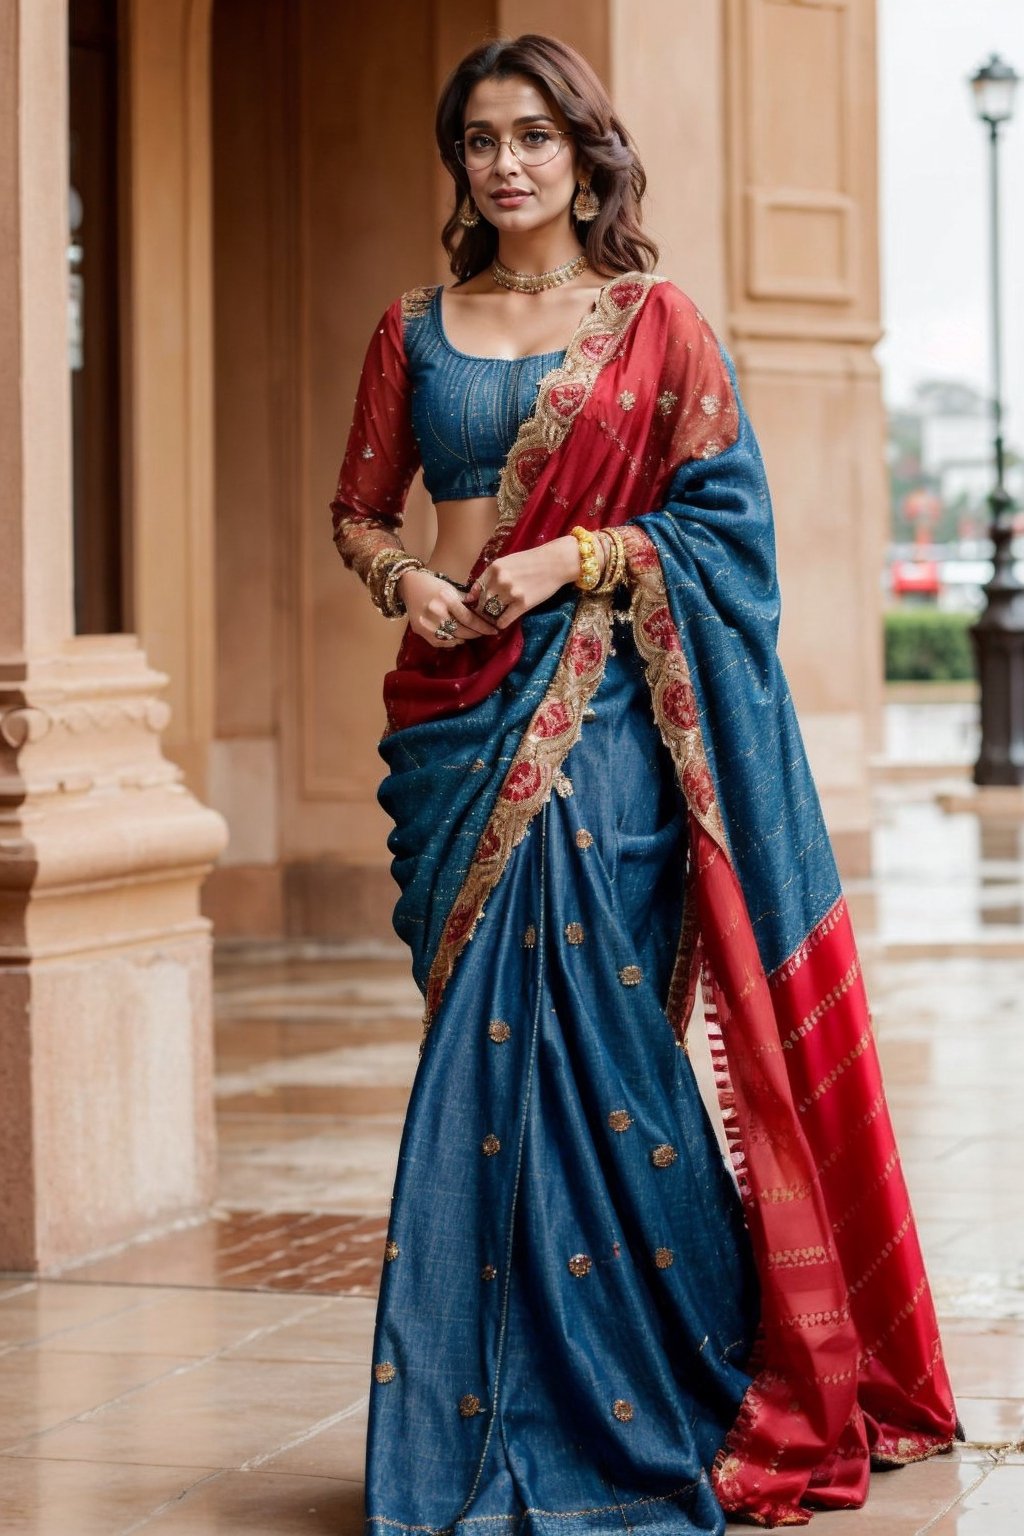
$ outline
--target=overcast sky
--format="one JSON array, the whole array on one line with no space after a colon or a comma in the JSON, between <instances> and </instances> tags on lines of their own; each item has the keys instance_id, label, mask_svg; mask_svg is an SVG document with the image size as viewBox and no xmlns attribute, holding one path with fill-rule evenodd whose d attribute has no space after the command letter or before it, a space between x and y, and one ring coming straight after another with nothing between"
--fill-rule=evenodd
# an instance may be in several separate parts
<instances>
[{"instance_id":1,"label":"overcast sky","mask_svg":"<svg viewBox=\"0 0 1024 1536\"><path fill-rule=\"evenodd\" d=\"M990 378L988 130L974 115L966 78L996 50L1024 76L1024 0L879 0L883 293L884 340L877 353L885 371L886 398L892 403L906 403L914 383L923 377L959 377L988 391ZM1016 117L1002 133L1002 160L1004 308L1003 326L1008 440L1024 445L1024 83L1018 90Z\"/></svg>"}]
</instances>

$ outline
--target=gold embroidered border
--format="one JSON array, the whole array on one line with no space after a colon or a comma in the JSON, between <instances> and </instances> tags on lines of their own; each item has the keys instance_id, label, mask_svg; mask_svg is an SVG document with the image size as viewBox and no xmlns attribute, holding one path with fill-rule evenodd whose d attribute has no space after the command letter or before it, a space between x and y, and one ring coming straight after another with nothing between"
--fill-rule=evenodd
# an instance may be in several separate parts
<instances>
[{"instance_id":1,"label":"gold embroidered border","mask_svg":"<svg viewBox=\"0 0 1024 1536\"><path fill-rule=\"evenodd\" d=\"M794 952L773 971L769 978L769 986L776 987L790 979L801 967L813 949L836 928L845 916L847 911L845 897L841 896L821 921L801 943Z\"/></svg>"},{"instance_id":2,"label":"gold embroidered border","mask_svg":"<svg viewBox=\"0 0 1024 1536\"><path fill-rule=\"evenodd\" d=\"M534 714L505 776L487 824L477 844L471 865L445 924L427 981L421 1050L457 960L483 914L484 905L502 875L514 848L522 841L530 822L559 783L562 762L580 735L583 713L602 677L610 644L611 596L584 594L580 599L564 649L551 684Z\"/></svg>"},{"instance_id":3,"label":"gold embroidered border","mask_svg":"<svg viewBox=\"0 0 1024 1536\"><path fill-rule=\"evenodd\" d=\"M435 293L440 284L419 285L408 290L401 295L401 309L403 318L419 318L428 312Z\"/></svg>"},{"instance_id":4,"label":"gold embroidered border","mask_svg":"<svg viewBox=\"0 0 1024 1536\"><path fill-rule=\"evenodd\" d=\"M497 495L498 518L495 529L481 553L485 563L495 558L514 526L548 458L561 444L588 400L603 366L611 360L653 286L666 280L658 275L636 272L619 276L600 289L593 310L584 316L570 341L563 361L539 380L535 410L522 422L502 470Z\"/></svg>"},{"instance_id":5,"label":"gold embroidered border","mask_svg":"<svg viewBox=\"0 0 1024 1536\"><path fill-rule=\"evenodd\" d=\"M698 709L687 662L669 605L663 571L653 542L644 533L642 546L634 536L628 548L630 574L633 592L631 607L633 632L637 649L644 663L655 716L663 740L673 760L679 783L691 812L728 857L724 827L701 736Z\"/></svg>"}]
</instances>

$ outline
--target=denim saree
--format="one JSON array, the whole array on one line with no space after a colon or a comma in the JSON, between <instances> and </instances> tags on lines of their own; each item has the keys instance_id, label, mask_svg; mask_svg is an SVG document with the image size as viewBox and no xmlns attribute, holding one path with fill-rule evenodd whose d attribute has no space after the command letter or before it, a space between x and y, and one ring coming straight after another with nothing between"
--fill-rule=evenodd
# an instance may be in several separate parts
<instances>
[{"instance_id":1,"label":"denim saree","mask_svg":"<svg viewBox=\"0 0 1024 1536\"><path fill-rule=\"evenodd\" d=\"M731 362L696 308L667 280L630 273L605 285L559 366L546 375L502 472L497 529L475 565L585 526L619 526L626 542L630 580L611 598L564 589L495 638L440 651L407 630L387 685L382 803L395 823L388 841L400 894L394 916L426 1003L421 1051L401 1143L374 1335L366 1485L368 1530L610 1532L635 1523L665 1536L721 1533L728 1515L765 1525L806 1524L812 1510L862 1504L871 1466L894 1466L949 1448L958 1427L933 1306L886 1105L853 933L776 647L779 608L770 496ZM686 1039L700 992L729 1156L724 1162L690 1068Z\"/></svg>"}]
</instances>

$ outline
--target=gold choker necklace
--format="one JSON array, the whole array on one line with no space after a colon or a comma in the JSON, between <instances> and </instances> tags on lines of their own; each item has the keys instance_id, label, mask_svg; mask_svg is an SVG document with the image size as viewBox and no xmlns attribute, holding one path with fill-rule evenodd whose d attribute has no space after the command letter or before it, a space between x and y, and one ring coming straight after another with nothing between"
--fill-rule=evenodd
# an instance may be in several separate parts
<instances>
[{"instance_id":1,"label":"gold choker necklace","mask_svg":"<svg viewBox=\"0 0 1024 1536\"><path fill-rule=\"evenodd\" d=\"M494 281L505 288L528 293L540 292L569 282L584 271L588 266L586 254L582 253L577 257L554 269L537 274L521 272L506 267L495 256L490 269Z\"/></svg>"}]
</instances>

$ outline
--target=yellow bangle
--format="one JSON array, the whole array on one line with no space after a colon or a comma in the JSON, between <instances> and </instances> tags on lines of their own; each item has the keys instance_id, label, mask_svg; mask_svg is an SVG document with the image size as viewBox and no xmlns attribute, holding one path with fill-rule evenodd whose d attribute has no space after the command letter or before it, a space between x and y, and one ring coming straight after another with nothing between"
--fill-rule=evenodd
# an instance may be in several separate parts
<instances>
[{"instance_id":1,"label":"yellow bangle","mask_svg":"<svg viewBox=\"0 0 1024 1536\"><path fill-rule=\"evenodd\" d=\"M580 574L574 583L580 590L591 591L598 585L603 569L598 558L593 534L581 526L577 526L569 530L578 543L580 563Z\"/></svg>"}]
</instances>

